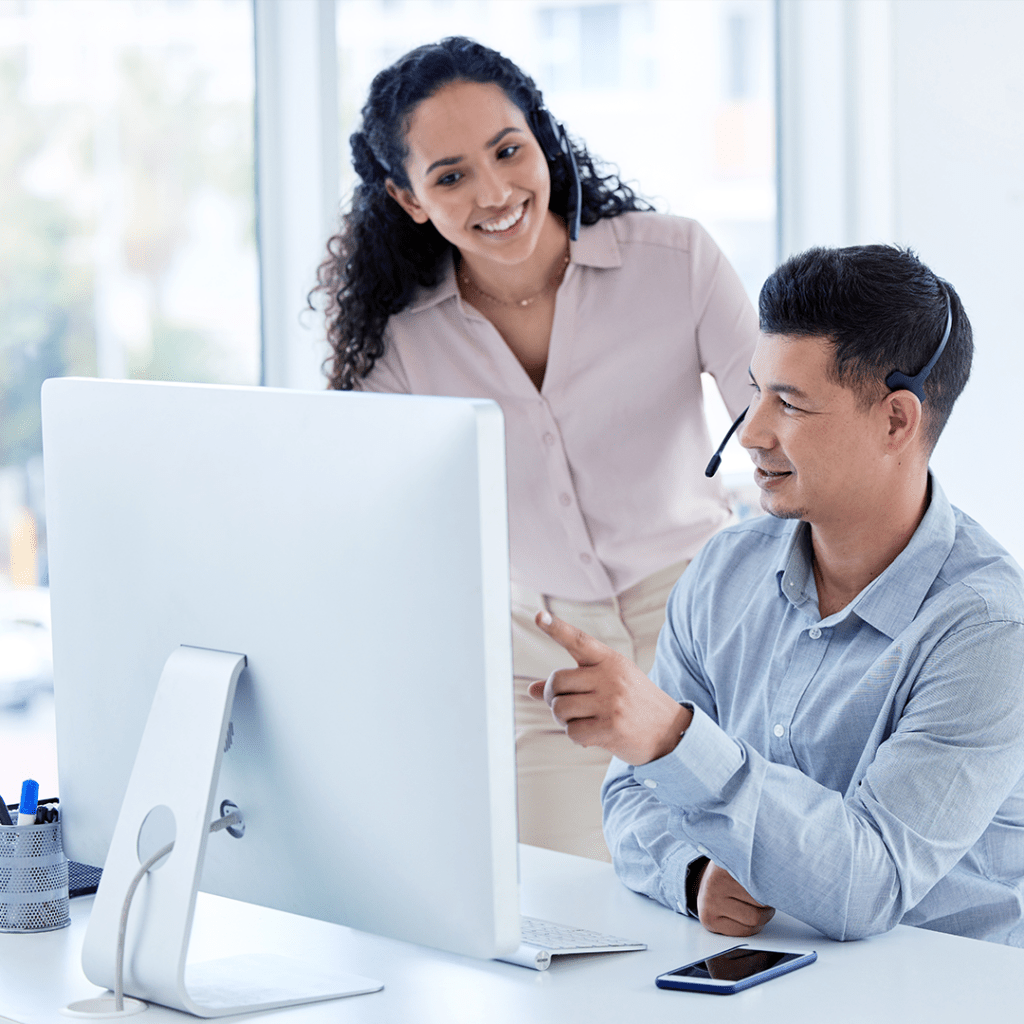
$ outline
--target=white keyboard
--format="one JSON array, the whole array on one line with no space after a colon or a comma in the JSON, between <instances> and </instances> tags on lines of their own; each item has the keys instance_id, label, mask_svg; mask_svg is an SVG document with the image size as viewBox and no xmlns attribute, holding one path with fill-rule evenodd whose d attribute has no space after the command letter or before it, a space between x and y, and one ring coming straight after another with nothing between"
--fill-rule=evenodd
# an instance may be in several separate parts
<instances>
[{"instance_id":1,"label":"white keyboard","mask_svg":"<svg viewBox=\"0 0 1024 1024\"><path fill-rule=\"evenodd\" d=\"M647 949L646 944L578 927L559 924L541 919L523 916L521 920L521 945L515 953L497 959L537 970L546 970L550 965L553 955L631 951Z\"/></svg>"}]
</instances>

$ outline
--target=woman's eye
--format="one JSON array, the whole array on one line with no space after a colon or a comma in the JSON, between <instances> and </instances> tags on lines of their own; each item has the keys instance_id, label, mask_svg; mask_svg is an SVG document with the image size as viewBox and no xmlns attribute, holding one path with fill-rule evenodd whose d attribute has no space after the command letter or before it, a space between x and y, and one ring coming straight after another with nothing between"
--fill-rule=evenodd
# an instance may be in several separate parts
<instances>
[{"instance_id":1,"label":"woman's eye","mask_svg":"<svg viewBox=\"0 0 1024 1024\"><path fill-rule=\"evenodd\" d=\"M497 154L497 159L508 159L516 153L520 147L517 145L510 145L499 150Z\"/></svg>"},{"instance_id":2,"label":"woman's eye","mask_svg":"<svg viewBox=\"0 0 1024 1024\"><path fill-rule=\"evenodd\" d=\"M458 171L453 171L444 175L438 179L437 184L442 186L455 184L463 177L462 172Z\"/></svg>"}]
</instances>

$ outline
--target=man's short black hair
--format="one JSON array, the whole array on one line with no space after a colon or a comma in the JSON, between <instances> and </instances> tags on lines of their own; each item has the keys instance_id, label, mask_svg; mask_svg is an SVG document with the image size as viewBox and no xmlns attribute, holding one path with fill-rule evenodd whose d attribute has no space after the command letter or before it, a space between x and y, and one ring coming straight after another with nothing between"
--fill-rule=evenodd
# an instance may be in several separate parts
<instances>
[{"instance_id":1,"label":"man's short black hair","mask_svg":"<svg viewBox=\"0 0 1024 1024\"><path fill-rule=\"evenodd\" d=\"M952 327L948 343L924 384L923 431L929 451L933 448L969 376L973 353L972 328L953 286L937 277L911 250L883 244L830 249L816 247L788 259L766 281L759 295L760 328L764 333L827 338L834 346L834 380L858 392L865 404L871 404L889 391L884 379L895 369L913 377L929 362L944 335L947 319L947 294L952 314Z\"/></svg>"}]
</instances>

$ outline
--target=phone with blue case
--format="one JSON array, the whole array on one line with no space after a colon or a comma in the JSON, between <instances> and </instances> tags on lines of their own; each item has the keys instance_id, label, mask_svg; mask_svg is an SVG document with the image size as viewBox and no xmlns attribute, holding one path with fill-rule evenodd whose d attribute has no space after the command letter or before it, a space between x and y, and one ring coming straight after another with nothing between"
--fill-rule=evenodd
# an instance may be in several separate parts
<instances>
[{"instance_id":1,"label":"phone with blue case","mask_svg":"<svg viewBox=\"0 0 1024 1024\"><path fill-rule=\"evenodd\" d=\"M816 952L785 952L750 948L744 944L736 946L658 976L655 984L661 988L705 992L719 994L732 994L805 966L817 960Z\"/></svg>"}]
</instances>

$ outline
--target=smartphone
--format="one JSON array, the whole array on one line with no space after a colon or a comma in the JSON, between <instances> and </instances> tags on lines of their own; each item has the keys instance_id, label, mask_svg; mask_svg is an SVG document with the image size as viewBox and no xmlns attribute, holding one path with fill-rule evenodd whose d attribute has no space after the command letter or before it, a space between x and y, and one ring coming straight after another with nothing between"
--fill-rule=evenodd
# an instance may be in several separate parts
<instances>
[{"instance_id":1,"label":"smartphone","mask_svg":"<svg viewBox=\"0 0 1024 1024\"><path fill-rule=\"evenodd\" d=\"M749 948L744 943L656 977L656 985L661 988L728 994L734 993L810 964L818 958L816 952L784 952Z\"/></svg>"}]
</instances>

